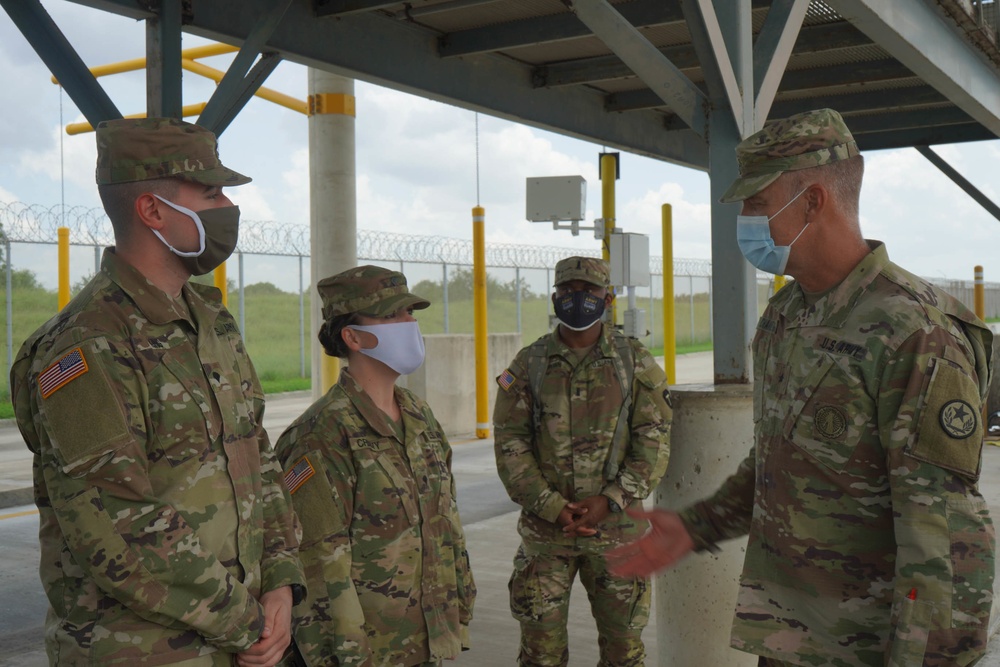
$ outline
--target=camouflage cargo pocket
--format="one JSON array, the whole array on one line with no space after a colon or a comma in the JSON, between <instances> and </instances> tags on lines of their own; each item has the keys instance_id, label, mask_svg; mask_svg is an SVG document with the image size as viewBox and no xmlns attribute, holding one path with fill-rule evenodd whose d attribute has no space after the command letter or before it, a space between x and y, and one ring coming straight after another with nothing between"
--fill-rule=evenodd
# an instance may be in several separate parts
<instances>
[{"instance_id":1,"label":"camouflage cargo pocket","mask_svg":"<svg viewBox=\"0 0 1000 667\"><path fill-rule=\"evenodd\" d=\"M633 583L633 591L630 602L629 617L629 628L641 630L648 624L651 601L651 588L648 581L640 577L635 577Z\"/></svg>"},{"instance_id":2,"label":"camouflage cargo pocket","mask_svg":"<svg viewBox=\"0 0 1000 667\"><path fill-rule=\"evenodd\" d=\"M510 605L512 616L519 621L540 621L542 617L542 593L535 560L538 557L528 557L520 545L514 559L514 569L508 584L510 596Z\"/></svg>"}]
</instances>

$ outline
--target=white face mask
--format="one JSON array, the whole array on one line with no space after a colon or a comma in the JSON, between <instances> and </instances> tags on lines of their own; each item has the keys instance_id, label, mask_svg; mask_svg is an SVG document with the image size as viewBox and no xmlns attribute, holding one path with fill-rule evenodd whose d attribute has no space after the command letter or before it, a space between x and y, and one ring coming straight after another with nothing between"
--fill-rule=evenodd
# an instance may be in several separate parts
<instances>
[{"instance_id":1,"label":"white face mask","mask_svg":"<svg viewBox=\"0 0 1000 667\"><path fill-rule=\"evenodd\" d=\"M401 375L407 375L418 369L424 361L425 349L418 322L408 321L364 326L360 325L350 325L349 328L369 333L376 337L378 343L372 348L362 348L360 352L383 363Z\"/></svg>"}]
</instances>

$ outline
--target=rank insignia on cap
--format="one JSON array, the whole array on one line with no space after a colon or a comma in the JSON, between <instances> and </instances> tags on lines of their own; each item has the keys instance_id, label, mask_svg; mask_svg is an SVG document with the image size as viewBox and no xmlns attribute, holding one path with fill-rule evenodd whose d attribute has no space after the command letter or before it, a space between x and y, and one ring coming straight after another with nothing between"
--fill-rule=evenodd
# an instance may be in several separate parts
<instances>
[{"instance_id":1,"label":"rank insignia on cap","mask_svg":"<svg viewBox=\"0 0 1000 667\"><path fill-rule=\"evenodd\" d=\"M956 399L945 403L940 410L939 419L943 430L950 437L956 439L963 439L969 436L975 431L977 422L976 412L968 402Z\"/></svg>"},{"instance_id":2,"label":"rank insignia on cap","mask_svg":"<svg viewBox=\"0 0 1000 667\"><path fill-rule=\"evenodd\" d=\"M64 386L74 379L86 373L89 369L83 354L82 349L78 347L68 353L40 373L37 379L43 400L48 397L60 388Z\"/></svg>"},{"instance_id":3,"label":"rank insignia on cap","mask_svg":"<svg viewBox=\"0 0 1000 667\"><path fill-rule=\"evenodd\" d=\"M516 381L516 377L511 373L509 369L505 369L497 378L497 382L500 387L506 391L508 391L511 385Z\"/></svg>"},{"instance_id":4,"label":"rank insignia on cap","mask_svg":"<svg viewBox=\"0 0 1000 667\"><path fill-rule=\"evenodd\" d=\"M285 473L284 480L290 494L294 494L303 484L315 474L315 469L312 465L307 456L305 456L297 462L294 467Z\"/></svg>"}]
</instances>

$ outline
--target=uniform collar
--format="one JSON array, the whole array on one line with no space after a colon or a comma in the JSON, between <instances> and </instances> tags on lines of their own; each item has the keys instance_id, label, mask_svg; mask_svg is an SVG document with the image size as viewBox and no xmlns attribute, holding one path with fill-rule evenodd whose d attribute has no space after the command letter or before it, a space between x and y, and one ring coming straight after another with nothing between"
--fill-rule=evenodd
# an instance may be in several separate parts
<instances>
[{"instance_id":1,"label":"uniform collar","mask_svg":"<svg viewBox=\"0 0 1000 667\"><path fill-rule=\"evenodd\" d=\"M796 284L785 297L779 294L772 302L786 319L788 328L818 326L839 327L846 321L860 296L865 292L874 280L890 263L887 251L883 243L879 241L865 240L872 251L861 260L847 276L844 280L811 305L807 304L800 285Z\"/></svg>"},{"instance_id":2,"label":"uniform collar","mask_svg":"<svg viewBox=\"0 0 1000 667\"><path fill-rule=\"evenodd\" d=\"M210 286L185 283L178 299L173 298L151 282L137 269L117 256L112 246L104 249L101 265L101 270L108 278L122 289L136 305L145 318L155 325L162 325L174 321L186 321L195 326L195 319L200 324L212 324L222 309L221 294L218 289ZM177 302L181 300L187 304L187 309L183 303Z\"/></svg>"},{"instance_id":3,"label":"uniform collar","mask_svg":"<svg viewBox=\"0 0 1000 667\"><path fill-rule=\"evenodd\" d=\"M575 354L572 348L568 347L559 336L558 331L558 326L550 332L547 343L546 356L561 356L567 359L573 359ZM613 345L611 341L611 330L601 321L602 330L593 349L598 349L602 358L612 356Z\"/></svg>"},{"instance_id":4,"label":"uniform collar","mask_svg":"<svg viewBox=\"0 0 1000 667\"><path fill-rule=\"evenodd\" d=\"M395 426L387 414L377 407L355 378L350 373L347 367L341 369L338 383L367 424L381 436L398 438L398 433ZM394 390L394 396L400 406L401 410L405 410L403 397L397 386Z\"/></svg>"}]
</instances>

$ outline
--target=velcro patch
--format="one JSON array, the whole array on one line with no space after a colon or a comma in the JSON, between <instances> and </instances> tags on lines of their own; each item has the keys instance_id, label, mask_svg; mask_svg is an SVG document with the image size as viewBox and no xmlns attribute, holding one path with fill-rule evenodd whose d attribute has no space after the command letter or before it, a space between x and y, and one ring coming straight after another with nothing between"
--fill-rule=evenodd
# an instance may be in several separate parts
<instances>
[{"instance_id":1,"label":"velcro patch","mask_svg":"<svg viewBox=\"0 0 1000 667\"><path fill-rule=\"evenodd\" d=\"M500 387L506 391L513 385L517 378L511 373L509 369L505 369L497 378L497 382Z\"/></svg>"},{"instance_id":2,"label":"velcro patch","mask_svg":"<svg viewBox=\"0 0 1000 667\"><path fill-rule=\"evenodd\" d=\"M78 347L70 351L39 374L37 379L42 398L47 398L60 388L64 386L74 379L88 372L89 368L83 354L82 349Z\"/></svg>"},{"instance_id":3,"label":"velcro patch","mask_svg":"<svg viewBox=\"0 0 1000 667\"><path fill-rule=\"evenodd\" d=\"M293 467L285 473L284 480L290 494L294 494L303 484L315 474L315 469L309 460L307 456L303 456Z\"/></svg>"}]
</instances>

